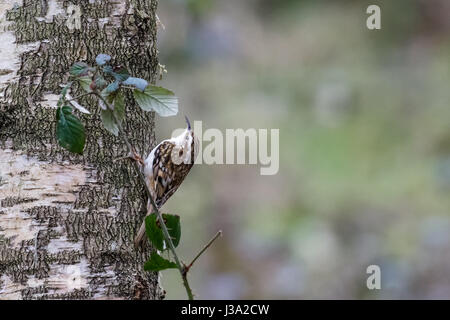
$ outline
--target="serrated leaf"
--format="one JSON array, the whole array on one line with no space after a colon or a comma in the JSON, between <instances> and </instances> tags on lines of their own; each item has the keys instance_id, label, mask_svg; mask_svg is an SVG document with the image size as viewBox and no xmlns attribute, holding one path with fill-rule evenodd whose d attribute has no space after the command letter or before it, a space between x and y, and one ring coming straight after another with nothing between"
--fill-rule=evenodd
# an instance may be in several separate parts
<instances>
[{"instance_id":1,"label":"serrated leaf","mask_svg":"<svg viewBox=\"0 0 450 320\"><path fill-rule=\"evenodd\" d=\"M129 85L133 86L142 91L144 91L147 86L148 86L148 82L146 80L139 78L132 77L128 77L123 83L125 85Z\"/></svg>"},{"instance_id":2,"label":"serrated leaf","mask_svg":"<svg viewBox=\"0 0 450 320\"><path fill-rule=\"evenodd\" d=\"M169 247L167 244L165 246L165 240L163 232L161 227L158 221L155 213L154 213L146 217L145 221L146 225L146 233L149 239L154 246L159 250L163 250ZM178 215L166 214L162 214L162 215L170 236L175 247L177 247L180 241L181 233L180 217Z\"/></svg>"},{"instance_id":3,"label":"serrated leaf","mask_svg":"<svg viewBox=\"0 0 450 320\"><path fill-rule=\"evenodd\" d=\"M162 230L157 224L157 217L155 213L153 213L148 216L145 219L146 232L147 236L153 245L153 246L159 250L164 250L164 237L162 231Z\"/></svg>"},{"instance_id":4,"label":"serrated leaf","mask_svg":"<svg viewBox=\"0 0 450 320\"><path fill-rule=\"evenodd\" d=\"M181 231L180 218L178 215L166 214L162 214L162 216L164 220L170 236L173 244L176 248L177 247L180 241L181 235Z\"/></svg>"},{"instance_id":5,"label":"serrated leaf","mask_svg":"<svg viewBox=\"0 0 450 320\"><path fill-rule=\"evenodd\" d=\"M101 54L97 55L96 59L96 63L100 66L106 64L106 62L110 61L111 60L111 56L110 56L106 54Z\"/></svg>"},{"instance_id":6,"label":"serrated leaf","mask_svg":"<svg viewBox=\"0 0 450 320\"><path fill-rule=\"evenodd\" d=\"M101 117L103 125L109 132L116 136L118 136L119 130L118 126L114 119L113 114L114 111L109 109L105 109L107 110L101 110Z\"/></svg>"},{"instance_id":7,"label":"serrated leaf","mask_svg":"<svg viewBox=\"0 0 450 320\"><path fill-rule=\"evenodd\" d=\"M144 270L148 271L152 271L156 272L161 271L166 269L170 269L177 268L177 266L175 263L165 259L159 255L155 252L152 252L150 258L144 265Z\"/></svg>"},{"instance_id":8,"label":"serrated leaf","mask_svg":"<svg viewBox=\"0 0 450 320\"><path fill-rule=\"evenodd\" d=\"M89 66L86 63L82 62L77 62L73 64L69 70L69 73L74 76L83 76L87 74L89 70Z\"/></svg>"},{"instance_id":9,"label":"serrated leaf","mask_svg":"<svg viewBox=\"0 0 450 320\"><path fill-rule=\"evenodd\" d=\"M64 148L70 151L75 153L82 154L84 149L85 141L85 132L84 127L80 121L76 116L72 114L72 108L69 106L64 106L57 109L57 129L56 131L58 143Z\"/></svg>"},{"instance_id":10,"label":"serrated leaf","mask_svg":"<svg viewBox=\"0 0 450 320\"><path fill-rule=\"evenodd\" d=\"M89 92L87 93L92 92L92 91L90 87L91 82L92 84L92 79L90 77L86 76L87 77L81 77L77 79L78 82L84 91Z\"/></svg>"},{"instance_id":11,"label":"serrated leaf","mask_svg":"<svg viewBox=\"0 0 450 320\"><path fill-rule=\"evenodd\" d=\"M157 112L161 116L166 117L176 115L178 111L178 99L173 92L169 90L164 88L151 85L148 85L144 91L137 90L133 90L134 97L139 106L145 111L153 111Z\"/></svg>"}]
</instances>

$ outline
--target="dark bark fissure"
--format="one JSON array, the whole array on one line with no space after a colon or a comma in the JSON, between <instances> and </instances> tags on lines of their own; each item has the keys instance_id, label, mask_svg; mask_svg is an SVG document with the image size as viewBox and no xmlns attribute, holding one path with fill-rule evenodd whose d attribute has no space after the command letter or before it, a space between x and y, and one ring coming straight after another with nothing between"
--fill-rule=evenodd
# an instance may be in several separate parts
<instances>
[{"instance_id":1,"label":"dark bark fissure","mask_svg":"<svg viewBox=\"0 0 450 320\"><path fill-rule=\"evenodd\" d=\"M49 8L48 1L36 1L24 1L23 6L7 11L7 20L12 22L8 28L13 31L18 44L39 42L36 49L22 54L17 79L7 84L0 102L0 149L20 151L29 159L56 165L62 170L77 165L85 175L84 182L76 185L71 191L75 200L53 200L51 204L41 205L38 198L2 195L0 190L0 221L9 208L17 208L31 223L32 228L37 229L35 237L13 245L11 236L3 236L0 223L0 296L6 285L1 275L20 285L20 297L24 299L81 299L94 298L155 299L161 296L157 274L143 271L143 263L150 254L150 247L138 252L133 249L133 238L145 214L146 200L144 189L131 163L113 159L126 155L126 149L118 138L110 134L102 127L96 100L90 97L82 97L78 102L91 110L91 115L77 114L85 125L87 137L83 156L71 154L59 147L55 139L55 109L42 106L43 97L48 93L58 94L61 90L60 84L67 82L67 70L75 61L86 61L92 64L97 53L107 53L118 63L125 65L133 75L154 81L157 69L156 28L155 16L156 0L100 1L58 1L66 13L68 5L78 5L81 9L81 29L70 30L66 25L66 17L56 15L51 23L35 17L45 17ZM141 154L149 152L154 143L154 113L143 113L134 103L131 94L126 94L127 119L125 126L129 138ZM87 284L72 290L60 290L51 280L52 268L76 264L87 270ZM77 245L72 248L50 248L50 243L58 239ZM45 281L35 287L27 285L30 277ZM9 183L10 176L0 176L0 185ZM59 195L44 191L39 195L50 198ZM82 92L78 89L72 91L74 97ZM118 6L123 6L121 13L117 14ZM104 24L98 21L109 18ZM22 209L21 204L29 204Z\"/></svg>"}]
</instances>

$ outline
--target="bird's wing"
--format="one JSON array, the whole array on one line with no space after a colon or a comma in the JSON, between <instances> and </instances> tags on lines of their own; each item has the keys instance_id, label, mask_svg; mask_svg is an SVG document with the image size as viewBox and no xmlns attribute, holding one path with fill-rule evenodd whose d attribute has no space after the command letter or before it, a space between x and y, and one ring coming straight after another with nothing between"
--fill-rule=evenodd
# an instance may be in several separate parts
<instances>
[{"instance_id":1,"label":"bird's wing","mask_svg":"<svg viewBox=\"0 0 450 320\"><path fill-rule=\"evenodd\" d=\"M171 141L164 141L155 149L152 166L152 176L149 182L155 196L155 202L159 209L172 195L177 189L184 179L192 166L192 164L187 164L183 163L179 164L174 164L171 158L173 150L175 146Z\"/></svg>"}]
</instances>

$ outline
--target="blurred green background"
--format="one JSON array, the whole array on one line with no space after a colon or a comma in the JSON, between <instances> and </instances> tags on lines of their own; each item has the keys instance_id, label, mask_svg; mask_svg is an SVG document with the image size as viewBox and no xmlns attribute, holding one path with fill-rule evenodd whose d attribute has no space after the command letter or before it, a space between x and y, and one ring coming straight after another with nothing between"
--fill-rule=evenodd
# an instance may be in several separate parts
<instances>
[{"instance_id":1,"label":"blurred green background","mask_svg":"<svg viewBox=\"0 0 450 320\"><path fill-rule=\"evenodd\" d=\"M166 212L179 213L182 217L182 241L178 250L186 262L221 228L224 234L195 265L190 274L191 285L199 299L209 299L410 298L450 298L450 0L327 1L299 0L160 0L158 14L166 29L159 29L159 58L169 71L158 84L174 90L180 99L180 115L172 118L157 118L157 139L165 139L177 128L184 126L183 114L203 122L203 131L209 128L257 128L280 128L280 169L277 175L261 176L257 165L196 165L175 196L163 207ZM161 280L169 299L186 299L186 294L176 271L165 271ZM371 3L381 6L382 29L371 31L366 28L366 9ZM366 269L371 263L381 266L381 290L368 290Z\"/></svg>"}]
</instances>

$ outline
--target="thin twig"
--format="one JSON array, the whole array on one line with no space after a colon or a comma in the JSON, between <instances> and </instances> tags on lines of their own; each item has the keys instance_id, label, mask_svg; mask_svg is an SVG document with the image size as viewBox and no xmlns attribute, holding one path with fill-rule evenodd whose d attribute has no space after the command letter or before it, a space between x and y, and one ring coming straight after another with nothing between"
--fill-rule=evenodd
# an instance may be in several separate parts
<instances>
[{"instance_id":1,"label":"thin twig","mask_svg":"<svg viewBox=\"0 0 450 320\"><path fill-rule=\"evenodd\" d=\"M203 248L195 257L189 265L184 267L184 273L187 273L190 269L196 260L207 250L218 237L222 235L222 231L220 229L216 234Z\"/></svg>"},{"instance_id":2,"label":"thin twig","mask_svg":"<svg viewBox=\"0 0 450 320\"><path fill-rule=\"evenodd\" d=\"M121 88L134 90L138 88L130 86L121 85Z\"/></svg>"},{"instance_id":3,"label":"thin twig","mask_svg":"<svg viewBox=\"0 0 450 320\"><path fill-rule=\"evenodd\" d=\"M166 226L161 214L151 194L147 184L144 176L137 163L138 162L133 161L134 165L139 175L139 176L145 187L147 195L152 205L160 223L166 243L169 245L169 249L171 250L175 260L175 262L180 272L189 300L194 300L193 295L188 281L186 275L184 268L179 259L175 250L173 243ZM114 113L112 113L114 120L118 126L120 132L120 136L126 145L130 153L133 153L135 150L130 143L125 133L121 124L118 120ZM93 93L104 102L107 107L111 110L113 110L113 108L101 95L96 92Z\"/></svg>"}]
</instances>

